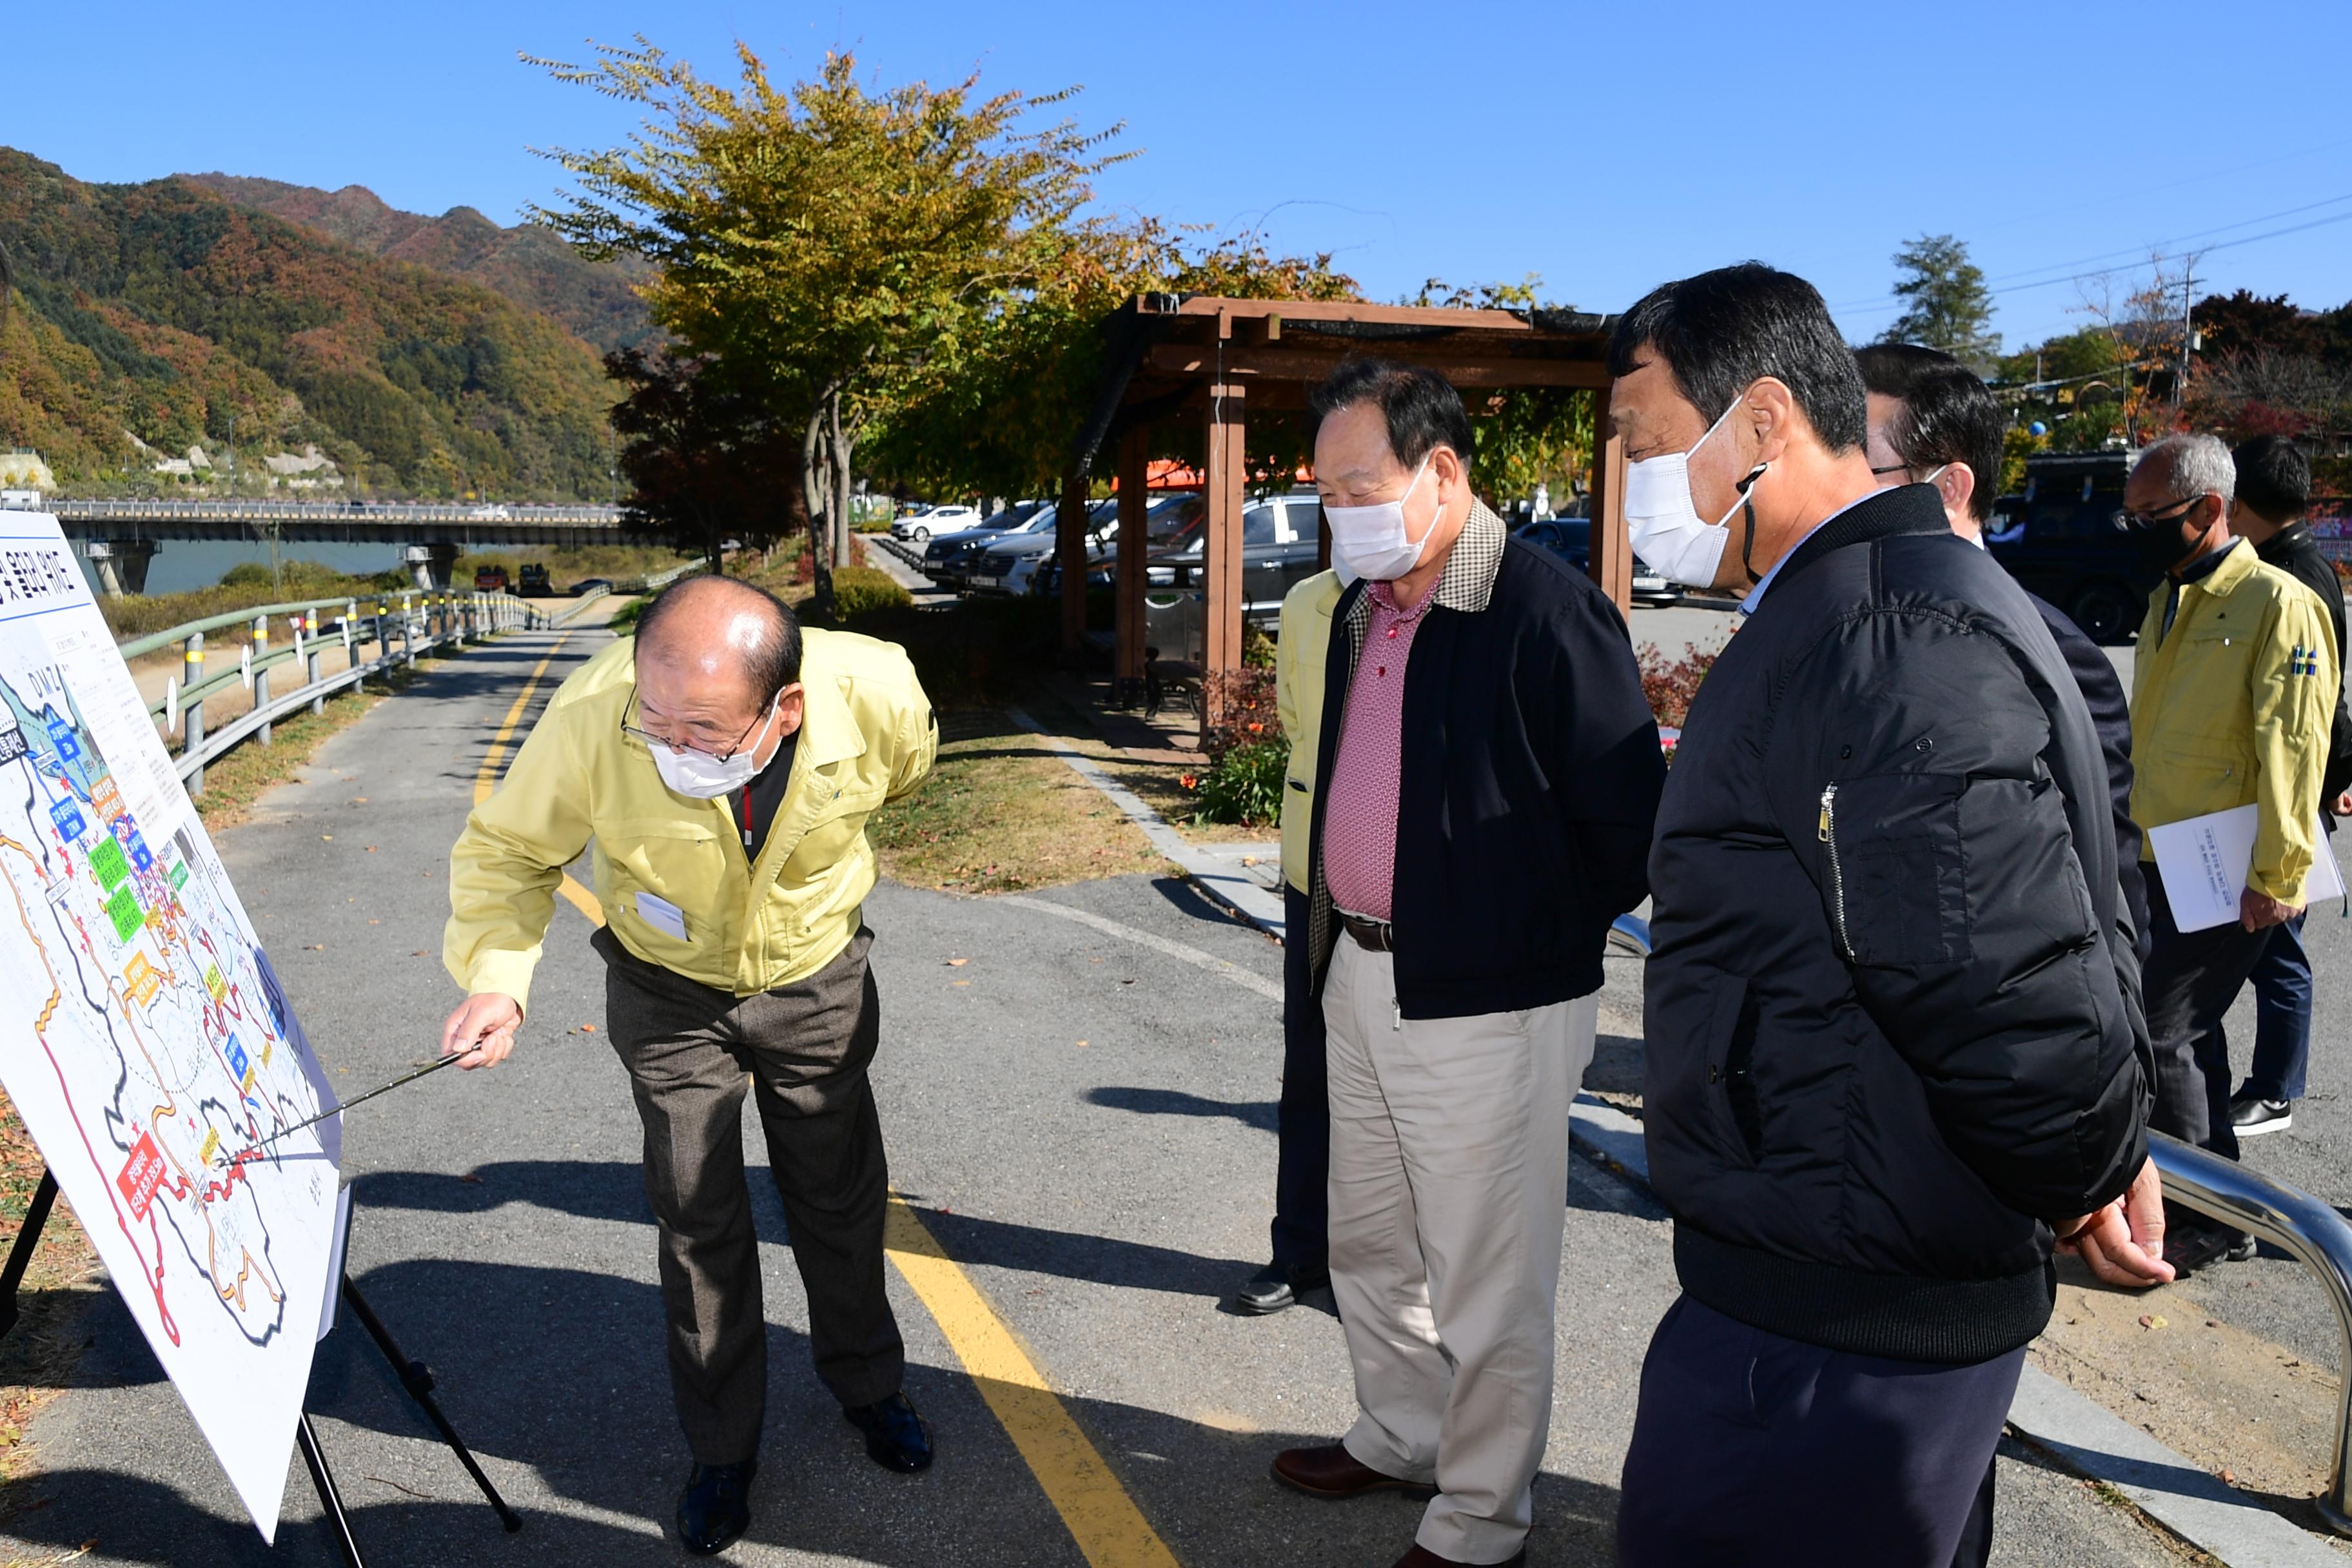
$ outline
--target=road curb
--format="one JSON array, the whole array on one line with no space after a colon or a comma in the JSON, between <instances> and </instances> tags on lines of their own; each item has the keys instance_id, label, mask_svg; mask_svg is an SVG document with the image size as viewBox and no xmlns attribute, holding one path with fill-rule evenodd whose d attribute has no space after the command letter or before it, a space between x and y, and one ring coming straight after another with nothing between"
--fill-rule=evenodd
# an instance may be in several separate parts
<instances>
[{"instance_id":1,"label":"road curb","mask_svg":"<svg viewBox=\"0 0 2352 1568\"><path fill-rule=\"evenodd\" d=\"M1004 710L1017 726L1035 735L1062 760L1134 822L1160 853L1181 868L1198 887L1242 921L1279 940L1285 937L1287 922L1282 896L1244 874L1241 868L1188 842L1149 805L1116 781L1090 759L1045 729L1019 707L1009 707Z\"/></svg>"},{"instance_id":2,"label":"road curb","mask_svg":"<svg viewBox=\"0 0 2352 1568\"><path fill-rule=\"evenodd\" d=\"M2347 1559L2323 1539L2247 1497L2093 1400L2030 1365L2025 1368L2009 1415L2009 1426L2021 1438L2084 1479L2109 1485L2170 1532L2231 1568L2342 1568ZM1652 1194L1642 1122L1612 1106L1581 1093L1571 1109L1571 1144L1579 1152Z\"/></svg>"}]
</instances>

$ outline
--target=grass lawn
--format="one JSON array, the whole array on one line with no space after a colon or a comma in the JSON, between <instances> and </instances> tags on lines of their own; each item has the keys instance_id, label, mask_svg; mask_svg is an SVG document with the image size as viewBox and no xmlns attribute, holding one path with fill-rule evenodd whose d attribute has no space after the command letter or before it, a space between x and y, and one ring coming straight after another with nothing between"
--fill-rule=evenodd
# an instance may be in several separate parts
<instances>
[{"instance_id":1,"label":"grass lawn","mask_svg":"<svg viewBox=\"0 0 2352 1568\"><path fill-rule=\"evenodd\" d=\"M1172 869L1119 810L1027 731L992 710L942 714L942 746L934 771L912 797L875 813L870 826L884 874L909 885L970 893L1007 892L1110 876L1167 873Z\"/></svg>"}]
</instances>

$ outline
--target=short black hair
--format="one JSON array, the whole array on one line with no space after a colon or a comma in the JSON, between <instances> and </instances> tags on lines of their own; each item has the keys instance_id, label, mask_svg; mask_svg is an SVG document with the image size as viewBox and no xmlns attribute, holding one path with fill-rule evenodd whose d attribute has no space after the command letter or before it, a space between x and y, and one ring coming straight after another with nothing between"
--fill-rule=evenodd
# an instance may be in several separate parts
<instances>
[{"instance_id":1,"label":"short black hair","mask_svg":"<svg viewBox=\"0 0 2352 1568\"><path fill-rule=\"evenodd\" d=\"M2240 443L2231 452L2237 473L2236 498L2266 521L2282 525L2300 519L2308 508L2312 479L2309 458L2296 443L2281 435L2262 435Z\"/></svg>"},{"instance_id":2,"label":"short black hair","mask_svg":"<svg viewBox=\"0 0 2352 1568\"><path fill-rule=\"evenodd\" d=\"M695 600L719 591L725 597L755 599L772 612L777 635L763 638L758 647L743 653L745 676L765 704L785 687L800 680L803 654L803 636L796 616L788 605L762 586L723 576L697 575L686 577L662 590L643 611L633 632L639 649L658 637L667 620L691 608Z\"/></svg>"},{"instance_id":3,"label":"short black hair","mask_svg":"<svg viewBox=\"0 0 2352 1568\"><path fill-rule=\"evenodd\" d=\"M1979 523L1988 520L1999 489L2010 417L1982 381L1952 355L1920 345L1883 343L1858 349L1855 355L1866 391L1899 400L1903 405L1885 428L1888 443L1904 464L1916 474L1955 462L1968 464L1976 478L1969 511Z\"/></svg>"},{"instance_id":4,"label":"short black hair","mask_svg":"<svg viewBox=\"0 0 2352 1568\"><path fill-rule=\"evenodd\" d=\"M1475 455L1473 430L1458 393L1444 377L1431 370L1377 358L1346 360L1309 394L1309 406L1318 422L1359 404L1372 403L1381 411L1391 452L1402 466L1416 468L1437 445L1448 446L1466 466Z\"/></svg>"},{"instance_id":5,"label":"short black hair","mask_svg":"<svg viewBox=\"0 0 2352 1568\"><path fill-rule=\"evenodd\" d=\"M1721 416L1747 387L1765 376L1786 384L1822 445L1833 454L1858 449L1865 438L1865 397L1853 353L1840 334L1818 289L1803 279L1752 260L1659 286L1619 319L1607 347L1607 370L1622 378L1636 368L1637 355L1646 348L1664 360L1678 388L1709 424Z\"/></svg>"}]
</instances>

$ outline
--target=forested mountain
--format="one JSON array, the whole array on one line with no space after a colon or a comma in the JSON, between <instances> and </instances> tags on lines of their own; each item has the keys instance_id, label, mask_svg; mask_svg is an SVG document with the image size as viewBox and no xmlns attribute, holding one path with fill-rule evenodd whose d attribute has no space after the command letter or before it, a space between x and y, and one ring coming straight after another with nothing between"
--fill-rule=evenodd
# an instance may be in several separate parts
<instances>
[{"instance_id":1,"label":"forested mountain","mask_svg":"<svg viewBox=\"0 0 2352 1568\"><path fill-rule=\"evenodd\" d=\"M559 323L482 285L377 254L236 203L184 176L123 186L83 183L24 153L0 148L0 238L15 258L19 290L0 340L0 445L37 447L68 487L112 489L152 479L152 459L132 440L174 454L235 438L246 457L316 443L357 490L382 496L600 497L609 491L606 415L612 400L595 349Z\"/></svg>"},{"instance_id":2,"label":"forested mountain","mask_svg":"<svg viewBox=\"0 0 2352 1568\"><path fill-rule=\"evenodd\" d=\"M243 205L253 207L391 259L411 262L480 283L527 308L552 317L601 350L640 344L654 332L645 304L630 289L646 273L643 263L630 257L604 266L583 261L561 238L546 229L528 226L501 227L472 207L457 206L436 219L393 208L365 186L349 185L334 191L215 173L184 176Z\"/></svg>"}]
</instances>

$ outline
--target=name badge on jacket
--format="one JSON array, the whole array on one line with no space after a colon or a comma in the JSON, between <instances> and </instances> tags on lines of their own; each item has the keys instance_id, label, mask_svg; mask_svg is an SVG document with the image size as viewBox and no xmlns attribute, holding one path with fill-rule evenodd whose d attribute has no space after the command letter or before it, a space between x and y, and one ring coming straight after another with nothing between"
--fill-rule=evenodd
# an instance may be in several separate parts
<instances>
[{"instance_id":1,"label":"name badge on jacket","mask_svg":"<svg viewBox=\"0 0 2352 1568\"><path fill-rule=\"evenodd\" d=\"M679 907L650 892L640 891L635 894L636 910L641 919L660 931L682 942L688 941L683 912Z\"/></svg>"}]
</instances>

